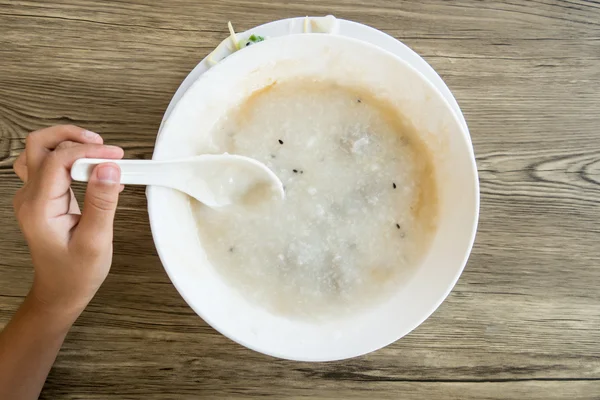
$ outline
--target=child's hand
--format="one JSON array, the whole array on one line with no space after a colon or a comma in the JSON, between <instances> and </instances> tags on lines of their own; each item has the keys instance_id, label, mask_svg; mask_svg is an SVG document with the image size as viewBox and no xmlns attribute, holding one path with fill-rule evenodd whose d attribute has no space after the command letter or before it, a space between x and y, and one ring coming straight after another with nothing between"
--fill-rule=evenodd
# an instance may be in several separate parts
<instances>
[{"instance_id":1,"label":"child's hand","mask_svg":"<svg viewBox=\"0 0 600 400\"><path fill-rule=\"evenodd\" d=\"M14 200L15 212L22 231L29 245L35 271L33 284L30 295L51 311L68 312L76 318L92 298L108 274L112 259L113 222L120 190L120 171L117 165L109 163L95 166L87 187L82 216L71 189L70 167L78 158L93 158L118 159L123 158L123 149L112 146L104 146L102 138L96 134L74 126L55 126L28 134L25 150L16 161L14 167L15 171L25 184L17 193Z\"/></svg>"}]
</instances>

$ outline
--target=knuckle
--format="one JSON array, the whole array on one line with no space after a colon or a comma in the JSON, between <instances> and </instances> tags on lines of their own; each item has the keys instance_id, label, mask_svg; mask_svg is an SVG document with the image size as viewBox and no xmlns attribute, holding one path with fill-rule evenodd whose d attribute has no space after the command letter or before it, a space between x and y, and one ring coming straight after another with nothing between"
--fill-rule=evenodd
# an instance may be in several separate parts
<instances>
[{"instance_id":1,"label":"knuckle","mask_svg":"<svg viewBox=\"0 0 600 400\"><path fill-rule=\"evenodd\" d=\"M13 168L14 167L24 166L25 164L26 151L22 151L19 155L15 160L13 164Z\"/></svg>"},{"instance_id":2,"label":"knuckle","mask_svg":"<svg viewBox=\"0 0 600 400\"><path fill-rule=\"evenodd\" d=\"M15 163L13 166L13 169L15 173L21 180L22 181L26 181L27 176L26 175L27 171L25 166L19 163Z\"/></svg>"},{"instance_id":3,"label":"knuckle","mask_svg":"<svg viewBox=\"0 0 600 400\"><path fill-rule=\"evenodd\" d=\"M35 144L38 140L40 134L39 131L36 131L32 132L27 135L25 140L26 144L26 148L29 148L35 145Z\"/></svg>"},{"instance_id":4,"label":"knuckle","mask_svg":"<svg viewBox=\"0 0 600 400\"><path fill-rule=\"evenodd\" d=\"M18 174L19 172L23 166L20 160L20 158L17 158L13 164L13 170Z\"/></svg>"},{"instance_id":5,"label":"knuckle","mask_svg":"<svg viewBox=\"0 0 600 400\"><path fill-rule=\"evenodd\" d=\"M61 143L57 146L55 150L58 150L72 148L72 147L80 145L80 144L77 143L69 140L61 142Z\"/></svg>"},{"instance_id":6,"label":"knuckle","mask_svg":"<svg viewBox=\"0 0 600 400\"><path fill-rule=\"evenodd\" d=\"M89 196L89 204L94 208L101 211L110 211L115 209L117 201L112 194L106 193L96 193Z\"/></svg>"},{"instance_id":7,"label":"knuckle","mask_svg":"<svg viewBox=\"0 0 600 400\"><path fill-rule=\"evenodd\" d=\"M23 231L26 235L29 230L31 224L27 223L30 221L35 220L35 215L36 211L30 202L25 201L19 205L15 212L17 219L19 222Z\"/></svg>"},{"instance_id":8,"label":"knuckle","mask_svg":"<svg viewBox=\"0 0 600 400\"><path fill-rule=\"evenodd\" d=\"M47 155L45 160L44 161L45 166L49 167L53 167L60 163L60 153L56 152L57 151L52 151Z\"/></svg>"},{"instance_id":9,"label":"knuckle","mask_svg":"<svg viewBox=\"0 0 600 400\"><path fill-rule=\"evenodd\" d=\"M63 131L76 132L82 129L72 124L62 124L57 126L58 129Z\"/></svg>"},{"instance_id":10,"label":"knuckle","mask_svg":"<svg viewBox=\"0 0 600 400\"><path fill-rule=\"evenodd\" d=\"M86 247L86 250L89 255L95 258L96 258L102 255L104 251L104 248L103 243L97 240L93 240L88 243Z\"/></svg>"}]
</instances>

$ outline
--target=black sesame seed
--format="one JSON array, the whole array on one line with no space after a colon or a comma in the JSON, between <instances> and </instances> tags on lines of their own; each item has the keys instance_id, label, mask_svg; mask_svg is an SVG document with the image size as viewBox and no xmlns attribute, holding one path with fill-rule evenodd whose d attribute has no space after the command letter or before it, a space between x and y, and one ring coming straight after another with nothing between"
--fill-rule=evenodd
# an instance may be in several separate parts
<instances>
[{"instance_id":1,"label":"black sesame seed","mask_svg":"<svg viewBox=\"0 0 600 400\"><path fill-rule=\"evenodd\" d=\"M293 169L294 174L295 173L298 173L298 170L297 169Z\"/></svg>"},{"instance_id":2,"label":"black sesame seed","mask_svg":"<svg viewBox=\"0 0 600 400\"><path fill-rule=\"evenodd\" d=\"M278 141L282 146L284 143L280 138Z\"/></svg>"},{"instance_id":3,"label":"black sesame seed","mask_svg":"<svg viewBox=\"0 0 600 400\"><path fill-rule=\"evenodd\" d=\"M393 184L393 189L396 189L397 187L397 186L394 182Z\"/></svg>"},{"instance_id":4,"label":"black sesame seed","mask_svg":"<svg viewBox=\"0 0 600 400\"><path fill-rule=\"evenodd\" d=\"M303 174L305 172L302 170L301 169L300 174Z\"/></svg>"},{"instance_id":5,"label":"black sesame seed","mask_svg":"<svg viewBox=\"0 0 600 400\"><path fill-rule=\"evenodd\" d=\"M357 102L360 103L362 102L361 99L357 99Z\"/></svg>"},{"instance_id":6,"label":"black sesame seed","mask_svg":"<svg viewBox=\"0 0 600 400\"><path fill-rule=\"evenodd\" d=\"M233 246L229 248L229 252L232 253L234 252L234 247Z\"/></svg>"},{"instance_id":7,"label":"black sesame seed","mask_svg":"<svg viewBox=\"0 0 600 400\"><path fill-rule=\"evenodd\" d=\"M397 229L400 229L400 225L398 224L396 224Z\"/></svg>"},{"instance_id":8,"label":"black sesame seed","mask_svg":"<svg viewBox=\"0 0 600 400\"><path fill-rule=\"evenodd\" d=\"M276 157L276 155L272 154L269 156L273 159L277 158Z\"/></svg>"}]
</instances>

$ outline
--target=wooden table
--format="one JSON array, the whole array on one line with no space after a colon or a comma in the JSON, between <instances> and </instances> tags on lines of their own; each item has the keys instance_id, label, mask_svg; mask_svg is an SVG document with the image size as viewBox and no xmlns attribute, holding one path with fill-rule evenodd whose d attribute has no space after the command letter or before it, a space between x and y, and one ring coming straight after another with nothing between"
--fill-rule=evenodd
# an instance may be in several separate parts
<instances>
[{"instance_id":1,"label":"wooden table","mask_svg":"<svg viewBox=\"0 0 600 400\"><path fill-rule=\"evenodd\" d=\"M600 3L596 1L429 1L425 4L387 0L302 0L273 2L264 0L90 1L85 0L35 1L0 0L0 281L0 324L6 323L25 295L31 280L30 258L12 213L11 200L20 183L10 167L23 147L26 132L52 124L73 123L102 133L106 141L124 147L128 158L150 158L157 129L169 100L184 77L227 33L226 22L231 19L239 30L289 16L332 14L374 26L402 40L422 55L446 81L462 107L472 135L480 174L482 203L479 230L471 258L456 288L436 313L412 333L391 346L361 358L339 362L314 364L277 360L243 348L217 333L193 313L169 282L152 243L143 188L127 188L121 198L115 229L114 263L109 278L69 334L41 396L47 399L165 399L270 397L275 398L420 399L600 399L600 84Z\"/></svg>"}]
</instances>

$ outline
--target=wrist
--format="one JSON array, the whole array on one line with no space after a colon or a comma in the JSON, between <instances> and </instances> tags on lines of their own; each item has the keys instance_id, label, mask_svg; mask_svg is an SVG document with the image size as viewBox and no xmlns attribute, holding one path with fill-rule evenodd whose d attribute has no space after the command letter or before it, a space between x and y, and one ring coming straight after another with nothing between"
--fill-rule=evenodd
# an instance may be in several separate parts
<instances>
[{"instance_id":1,"label":"wrist","mask_svg":"<svg viewBox=\"0 0 600 400\"><path fill-rule=\"evenodd\" d=\"M64 321L69 324L74 323L87 305L90 299L83 299L76 296L60 296L47 290L35 280L29 292L25 301L32 310L38 314L42 314L58 321Z\"/></svg>"}]
</instances>

